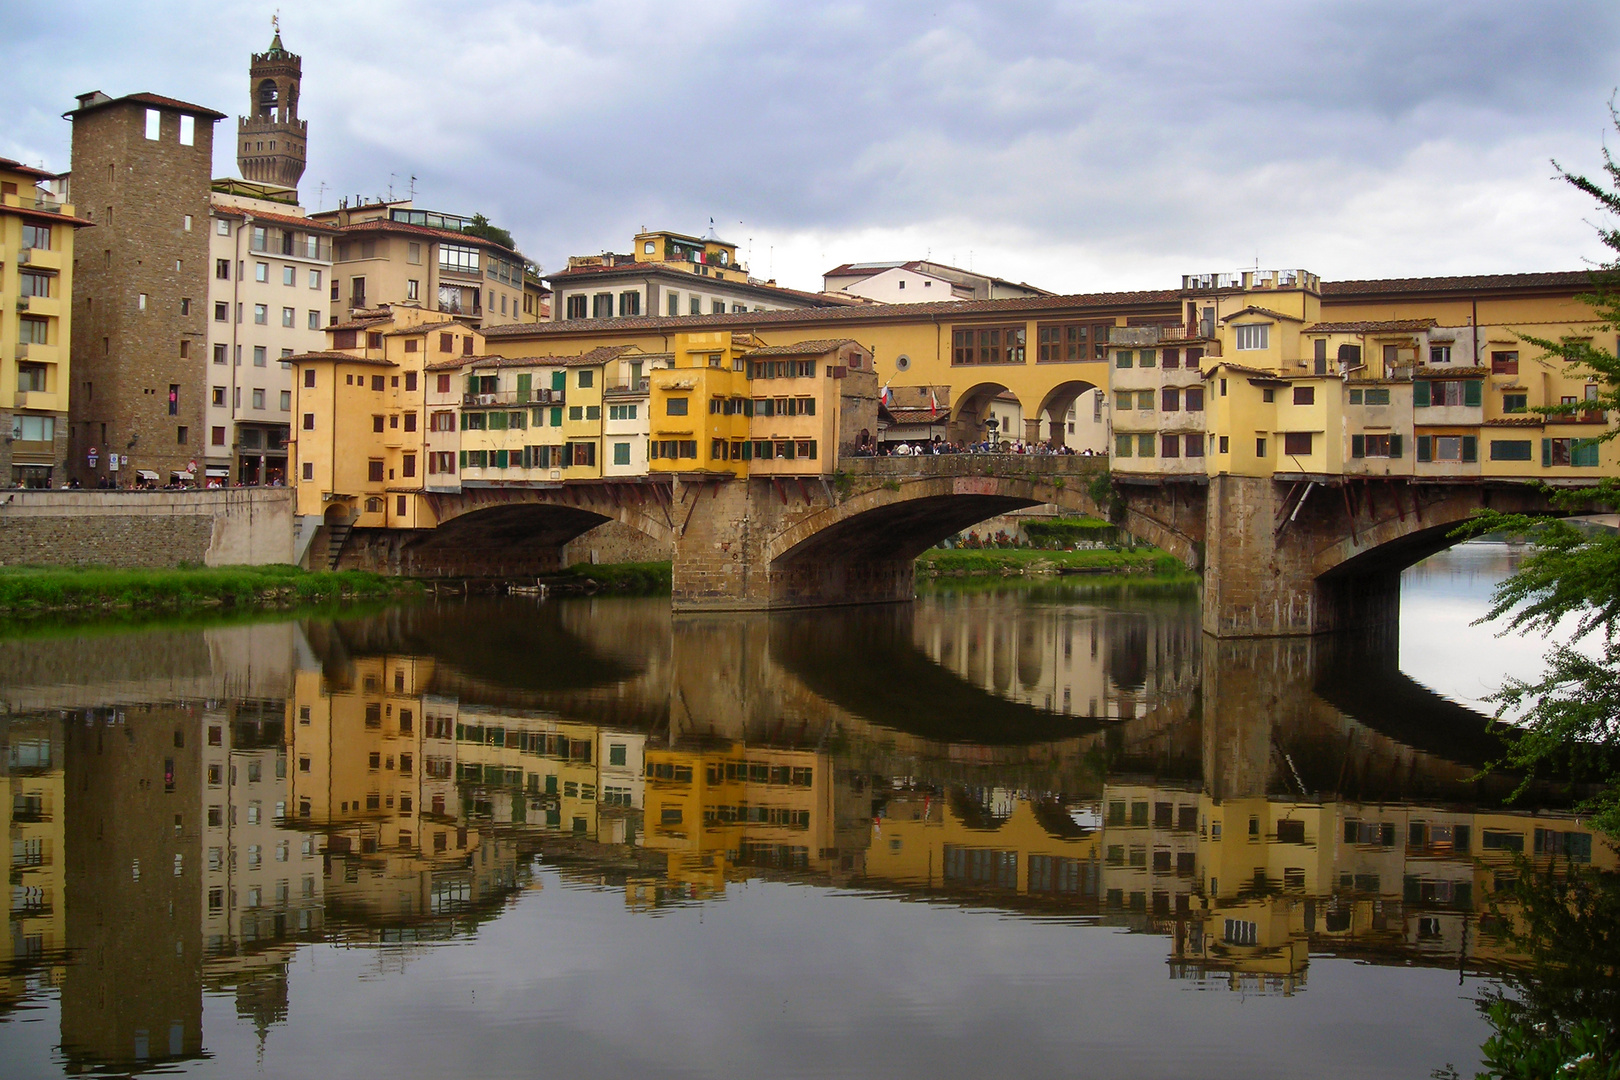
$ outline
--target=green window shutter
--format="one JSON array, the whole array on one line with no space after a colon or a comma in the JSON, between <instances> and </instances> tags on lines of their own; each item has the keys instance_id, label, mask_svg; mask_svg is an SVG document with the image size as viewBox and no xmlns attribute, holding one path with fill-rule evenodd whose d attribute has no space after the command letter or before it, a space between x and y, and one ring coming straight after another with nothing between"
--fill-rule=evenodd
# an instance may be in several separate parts
<instances>
[{"instance_id":1,"label":"green window shutter","mask_svg":"<svg viewBox=\"0 0 1620 1080\"><path fill-rule=\"evenodd\" d=\"M502 469L508 467L508 451L504 450L494 451L495 457L494 467Z\"/></svg>"},{"instance_id":2,"label":"green window shutter","mask_svg":"<svg viewBox=\"0 0 1620 1080\"><path fill-rule=\"evenodd\" d=\"M1133 436L1126 434L1121 434L1116 436L1116 443L1115 454L1119 457L1131 457L1133 448Z\"/></svg>"},{"instance_id":3,"label":"green window shutter","mask_svg":"<svg viewBox=\"0 0 1620 1080\"><path fill-rule=\"evenodd\" d=\"M1471 379L1464 382L1463 402L1465 406L1478 407L1482 405L1483 381Z\"/></svg>"},{"instance_id":4,"label":"green window shutter","mask_svg":"<svg viewBox=\"0 0 1620 1080\"><path fill-rule=\"evenodd\" d=\"M1144 458L1151 458L1155 456L1155 439L1153 435L1149 434L1143 434L1138 436L1138 456Z\"/></svg>"},{"instance_id":5,"label":"green window shutter","mask_svg":"<svg viewBox=\"0 0 1620 1080\"><path fill-rule=\"evenodd\" d=\"M534 407L531 411L530 424L536 428L544 426L544 409L540 407Z\"/></svg>"},{"instance_id":6,"label":"green window shutter","mask_svg":"<svg viewBox=\"0 0 1620 1080\"><path fill-rule=\"evenodd\" d=\"M487 419L487 426L489 430L507 430L507 414L504 412L493 412L488 414Z\"/></svg>"},{"instance_id":7,"label":"green window shutter","mask_svg":"<svg viewBox=\"0 0 1620 1080\"><path fill-rule=\"evenodd\" d=\"M1430 384L1423 380L1414 381L1413 402L1415 408L1424 408L1430 406Z\"/></svg>"},{"instance_id":8,"label":"green window shutter","mask_svg":"<svg viewBox=\"0 0 1620 1080\"><path fill-rule=\"evenodd\" d=\"M1133 367L1134 357L1132 352L1128 350L1122 350L1117 353L1116 363L1118 368L1127 369Z\"/></svg>"},{"instance_id":9,"label":"green window shutter","mask_svg":"<svg viewBox=\"0 0 1620 1080\"><path fill-rule=\"evenodd\" d=\"M1462 462L1478 462L1477 441L1477 436L1462 436L1461 452L1462 456ZM1477 386L1477 383L1471 383L1467 385Z\"/></svg>"},{"instance_id":10,"label":"green window shutter","mask_svg":"<svg viewBox=\"0 0 1620 1080\"><path fill-rule=\"evenodd\" d=\"M1144 349L1139 353L1140 367L1145 368L1151 368L1155 367L1156 359L1155 351L1151 349Z\"/></svg>"},{"instance_id":11,"label":"green window shutter","mask_svg":"<svg viewBox=\"0 0 1620 1080\"><path fill-rule=\"evenodd\" d=\"M550 422L550 426L557 427L561 427L563 411L561 406L551 408Z\"/></svg>"},{"instance_id":12,"label":"green window shutter","mask_svg":"<svg viewBox=\"0 0 1620 1080\"><path fill-rule=\"evenodd\" d=\"M1574 466L1593 467L1599 465L1599 443L1596 439L1576 439L1572 445L1571 462Z\"/></svg>"},{"instance_id":13,"label":"green window shutter","mask_svg":"<svg viewBox=\"0 0 1620 1080\"><path fill-rule=\"evenodd\" d=\"M460 416L460 429L464 431L468 430L468 414L464 412Z\"/></svg>"},{"instance_id":14,"label":"green window shutter","mask_svg":"<svg viewBox=\"0 0 1620 1080\"><path fill-rule=\"evenodd\" d=\"M470 395L478 393L479 381L477 374L469 374L468 379L467 391Z\"/></svg>"},{"instance_id":15,"label":"green window shutter","mask_svg":"<svg viewBox=\"0 0 1620 1080\"><path fill-rule=\"evenodd\" d=\"M1359 459L1365 457L1365 435L1351 435L1351 457Z\"/></svg>"},{"instance_id":16,"label":"green window shutter","mask_svg":"<svg viewBox=\"0 0 1620 1080\"><path fill-rule=\"evenodd\" d=\"M817 445L815 440L811 440L808 445L808 458L814 461L817 457Z\"/></svg>"},{"instance_id":17,"label":"green window shutter","mask_svg":"<svg viewBox=\"0 0 1620 1080\"><path fill-rule=\"evenodd\" d=\"M805 400L805 410L807 415L814 416L815 414L815 400L813 398Z\"/></svg>"},{"instance_id":18,"label":"green window shutter","mask_svg":"<svg viewBox=\"0 0 1620 1080\"><path fill-rule=\"evenodd\" d=\"M1542 467L1551 467L1552 462L1551 445L1551 438L1544 438L1541 440L1542 460Z\"/></svg>"},{"instance_id":19,"label":"green window shutter","mask_svg":"<svg viewBox=\"0 0 1620 1080\"><path fill-rule=\"evenodd\" d=\"M552 389L556 391L565 391L566 372L558 370L552 373Z\"/></svg>"},{"instance_id":20,"label":"green window shutter","mask_svg":"<svg viewBox=\"0 0 1620 1080\"><path fill-rule=\"evenodd\" d=\"M1432 436L1418 436L1416 440L1416 459L1420 462L1428 462L1432 460Z\"/></svg>"},{"instance_id":21,"label":"green window shutter","mask_svg":"<svg viewBox=\"0 0 1620 1080\"><path fill-rule=\"evenodd\" d=\"M1401 458L1403 453L1403 436L1397 433L1390 436L1390 459L1397 459Z\"/></svg>"},{"instance_id":22,"label":"green window shutter","mask_svg":"<svg viewBox=\"0 0 1620 1080\"><path fill-rule=\"evenodd\" d=\"M460 468L464 471L467 467L468 452L465 449L459 452L459 462Z\"/></svg>"},{"instance_id":23,"label":"green window shutter","mask_svg":"<svg viewBox=\"0 0 1620 1080\"><path fill-rule=\"evenodd\" d=\"M532 374L518 374L517 381L517 403L527 403L532 397Z\"/></svg>"},{"instance_id":24,"label":"green window shutter","mask_svg":"<svg viewBox=\"0 0 1620 1080\"><path fill-rule=\"evenodd\" d=\"M752 441L744 441L742 444L742 461L751 461L753 457L753 445Z\"/></svg>"}]
</instances>

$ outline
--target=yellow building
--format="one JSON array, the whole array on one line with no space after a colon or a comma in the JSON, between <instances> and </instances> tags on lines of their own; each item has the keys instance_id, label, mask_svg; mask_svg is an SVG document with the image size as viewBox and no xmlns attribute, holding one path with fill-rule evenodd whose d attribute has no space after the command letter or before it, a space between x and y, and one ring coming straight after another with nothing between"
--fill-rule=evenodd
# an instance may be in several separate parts
<instances>
[{"instance_id":1,"label":"yellow building","mask_svg":"<svg viewBox=\"0 0 1620 1080\"><path fill-rule=\"evenodd\" d=\"M62 730L60 719L19 715L0 723L0 747L5 747L5 759L0 761L0 802L10 843L8 929L5 941L0 943L0 1011L28 995L30 982L36 979L59 980L49 969L66 958L65 831L65 779Z\"/></svg>"},{"instance_id":2,"label":"yellow building","mask_svg":"<svg viewBox=\"0 0 1620 1080\"><path fill-rule=\"evenodd\" d=\"M421 497L426 483L427 364L453 357L475 357L483 352L480 332L444 314L397 306L328 327L331 349L289 357L295 371L296 417L292 446L297 488L297 513L301 518L344 527L387 528L433 527L437 522L428 503Z\"/></svg>"},{"instance_id":3,"label":"yellow building","mask_svg":"<svg viewBox=\"0 0 1620 1080\"><path fill-rule=\"evenodd\" d=\"M60 468L66 464L69 398L75 229L89 223L76 217L72 205L59 201L44 184L55 175L0 157L0 323L0 431L8 437L0 441L0 484L45 488L62 479Z\"/></svg>"}]
</instances>

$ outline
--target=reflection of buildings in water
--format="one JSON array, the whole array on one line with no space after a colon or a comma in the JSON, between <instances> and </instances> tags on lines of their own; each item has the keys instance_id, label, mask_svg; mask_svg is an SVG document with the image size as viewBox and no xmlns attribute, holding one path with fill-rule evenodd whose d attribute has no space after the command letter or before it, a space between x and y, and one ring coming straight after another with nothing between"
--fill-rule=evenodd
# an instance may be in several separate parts
<instances>
[{"instance_id":1,"label":"reflection of buildings in water","mask_svg":"<svg viewBox=\"0 0 1620 1080\"><path fill-rule=\"evenodd\" d=\"M197 705L158 705L90 710L70 716L64 727L67 938L77 961L67 968L61 994L61 1044L70 1070L101 1067L136 1068L200 1056L203 897L197 883L201 856L203 771Z\"/></svg>"},{"instance_id":2,"label":"reflection of buildings in water","mask_svg":"<svg viewBox=\"0 0 1620 1080\"><path fill-rule=\"evenodd\" d=\"M1200 634L1196 608L1151 613L1113 610L1081 605L1009 605L1007 597L989 592L940 597L914 614L914 642L922 653L968 682L1006 699L1064 715L1130 719L1156 707L1167 697L1187 692L1196 676Z\"/></svg>"},{"instance_id":3,"label":"reflection of buildings in water","mask_svg":"<svg viewBox=\"0 0 1620 1080\"><path fill-rule=\"evenodd\" d=\"M66 951L64 817L65 786L61 721L53 717L15 715L0 717L0 809L6 815L9 842L9 919L5 940L0 942L0 1014L46 984L59 984Z\"/></svg>"}]
</instances>

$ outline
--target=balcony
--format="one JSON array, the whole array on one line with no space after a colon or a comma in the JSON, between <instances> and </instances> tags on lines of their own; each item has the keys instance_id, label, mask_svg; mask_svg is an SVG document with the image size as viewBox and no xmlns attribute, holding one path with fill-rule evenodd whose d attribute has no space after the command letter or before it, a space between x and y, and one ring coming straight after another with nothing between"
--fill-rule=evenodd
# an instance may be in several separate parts
<instances>
[{"instance_id":1,"label":"balcony","mask_svg":"<svg viewBox=\"0 0 1620 1080\"><path fill-rule=\"evenodd\" d=\"M564 405L564 391L545 388L541 388L523 392L512 390L479 393L469 392L463 395L463 406L550 405Z\"/></svg>"},{"instance_id":2,"label":"balcony","mask_svg":"<svg viewBox=\"0 0 1620 1080\"><path fill-rule=\"evenodd\" d=\"M15 396L15 408L27 410L48 411L65 411L60 404L56 393L42 390L19 390Z\"/></svg>"},{"instance_id":3,"label":"balcony","mask_svg":"<svg viewBox=\"0 0 1620 1080\"><path fill-rule=\"evenodd\" d=\"M650 391L650 376L644 376L638 379L610 380L603 388L603 396L622 395L647 395Z\"/></svg>"}]
</instances>

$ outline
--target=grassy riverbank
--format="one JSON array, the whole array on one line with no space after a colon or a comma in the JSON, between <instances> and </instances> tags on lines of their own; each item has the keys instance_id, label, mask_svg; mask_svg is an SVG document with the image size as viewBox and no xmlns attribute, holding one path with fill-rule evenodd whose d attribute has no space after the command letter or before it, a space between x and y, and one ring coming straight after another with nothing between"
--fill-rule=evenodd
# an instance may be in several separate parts
<instances>
[{"instance_id":1,"label":"grassy riverbank","mask_svg":"<svg viewBox=\"0 0 1620 1080\"><path fill-rule=\"evenodd\" d=\"M1050 574L1072 573L1109 574L1151 573L1167 577L1182 576L1193 577L1177 559L1162 550L1151 548L1131 550L1090 549L1077 551L1045 550L1027 548L931 549L918 557L916 566L919 576Z\"/></svg>"},{"instance_id":2,"label":"grassy riverbank","mask_svg":"<svg viewBox=\"0 0 1620 1080\"><path fill-rule=\"evenodd\" d=\"M288 565L151 569L0 567L0 614L14 617L38 614L138 610L184 610L213 607L276 609L313 604L417 595L421 588L414 582L360 571L311 572Z\"/></svg>"},{"instance_id":3,"label":"grassy riverbank","mask_svg":"<svg viewBox=\"0 0 1620 1080\"><path fill-rule=\"evenodd\" d=\"M600 590L636 595L669 595L672 590L672 564L668 561L639 563L595 564L583 563L569 567L566 573L580 582L593 581Z\"/></svg>"}]
</instances>

